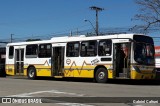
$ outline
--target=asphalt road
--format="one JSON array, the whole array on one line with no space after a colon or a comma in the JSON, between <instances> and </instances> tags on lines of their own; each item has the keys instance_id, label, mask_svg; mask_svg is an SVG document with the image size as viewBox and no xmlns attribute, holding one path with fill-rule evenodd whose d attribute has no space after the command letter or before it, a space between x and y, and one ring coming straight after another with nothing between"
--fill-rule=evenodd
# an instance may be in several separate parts
<instances>
[{"instance_id":1,"label":"asphalt road","mask_svg":"<svg viewBox=\"0 0 160 106\"><path fill-rule=\"evenodd\" d=\"M15 97L19 97L20 101L18 102L25 102L26 98L37 98L37 102L38 104L28 104L16 103L18 101L13 101L11 102L16 102L11 104L5 103L6 104L2 103L0 105L5 106L11 105L16 106L39 106L43 105L48 106L160 106L160 98L153 98L155 100L151 101L156 103L146 103L147 102L149 102L152 98L142 98L144 97L160 97L160 85L159 81L136 81L124 80L118 81L112 80L107 83L102 84L93 82L91 80L73 79L69 79L57 80L49 78L40 79L36 80L30 80L26 78L16 77L8 77L4 78L0 78L0 97L7 98L8 98L12 97L12 101ZM124 100L132 101L135 103L123 103L113 103L115 102L120 102ZM120 97L118 98L111 98L112 97ZM143 102L145 100L145 104L141 102ZM40 104L39 103L43 102L44 103ZM127 98L123 98L123 97L127 97ZM137 97L135 98L131 98L133 97ZM136 98L138 97L142 97L140 98ZM28 103L28 99L27 102Z\"/></svg>"}]
</instances>

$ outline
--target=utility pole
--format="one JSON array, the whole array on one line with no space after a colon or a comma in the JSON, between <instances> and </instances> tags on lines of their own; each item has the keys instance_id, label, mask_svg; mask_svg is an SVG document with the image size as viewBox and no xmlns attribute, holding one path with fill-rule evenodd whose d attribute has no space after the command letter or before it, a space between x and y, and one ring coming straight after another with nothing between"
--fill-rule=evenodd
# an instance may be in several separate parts
<instances>
[{"instance_id":1,"label":"utility pole","mask_svg":"<svg viewBox=\"0 0 160 106\"><path fill-rule=\"evenodd\" d=\"M90 7L91 10L95 10L96 12L96 33L97 37L99 33L98 31L99 27L98 29L98 12L104 10L103 8L97 7L95 6Z\"/></svg>"},{"instance_id":2,"label":"utility pole","mask_svg":"<svg viewBox=\"0 0 160 106\"><path fill-rule=\"evenodd\" d=\"M98 35L96 30L91 21L89 20L84 19L86 20L83 21L87 22L88 21L90 23L94 30L96 34L97 35Z\"/></svg>"},{"instance_id":3,"label":"utility pole","mask_svg":"<svg viewBox=\"0 0 160 106\"><path fill-rule=\"evenodd\" d=\"M70 31L70 36L72 36L72 31Z\"/></svg>"},{"instance_id":4,"label":"utility pole","mask_svg":"<svg viewBox=\"0 0 160 106\"><path fill-rule=\"evenodd\" d=\"M15 34L11 34L11 44L13 40L13 35Z\"/></svg>"}]
</instances>

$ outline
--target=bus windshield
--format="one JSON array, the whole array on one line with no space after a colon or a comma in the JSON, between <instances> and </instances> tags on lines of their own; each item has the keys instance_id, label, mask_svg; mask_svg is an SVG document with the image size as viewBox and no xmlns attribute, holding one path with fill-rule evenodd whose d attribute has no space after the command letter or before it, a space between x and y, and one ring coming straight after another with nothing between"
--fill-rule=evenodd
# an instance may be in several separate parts
<instances>
[{"instance_id":1,"label":"bus windshield","mask_svg":"<svg viewBox=\"0 0 160 106\"><path fill-rule=\"evenodd\" d=\"M142 64L151 65L155 64L154 53L155 55L154 48L154 44L152 38L145 36L141 36L141 35L139 36L135 36L134 39L136 42L134 44L134 58L137 63Z\"/></svg>"}]
</instances>

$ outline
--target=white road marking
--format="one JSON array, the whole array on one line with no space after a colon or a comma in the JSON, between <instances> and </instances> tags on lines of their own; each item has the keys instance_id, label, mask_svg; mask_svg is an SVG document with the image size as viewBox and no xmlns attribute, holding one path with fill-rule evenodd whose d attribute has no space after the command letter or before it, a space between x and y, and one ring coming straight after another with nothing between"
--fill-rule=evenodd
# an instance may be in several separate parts
<instances>
[{"instance_id":1,"label":"white road marking","mask_svg":"<svg viewBox=\"0 0 160 106\"><path fill-rule=\"evenodd\" d=\"M135 105L132 106L142 106L144 105L137 104Z\"/></svg>"},{"instance_id":2,"label":"white road marking","mask_svg":"<svg viewBox=\"0 0 160 106\"><path fill-rule=\"evenodd\" d=\"M62 94L70 95L71 96L82 97L85 95L83 94L79 94L73 93L63 92L56 90L50 90L46 91L38 91L34 92L26 93L19 94L6 96L7 97L35 97L31 95L37 94L46 93L48 93ZM83 104L79 103L55 103L59 105L70 106L95 106L93 105Z\"/></svg>"},{"instance_id":3,"label":"white road marking","mask_svg":"<svg viewBox=\"0 0 160 106\"><path fill-rule=\"evenodd\" d=\"M30 95L45 93L49 93L62 94L70 95L74 96L78 96L79 97L84 96L84 94L79 94L73 93L63 92L56 90L51 90L47 91L39 91L27 93L18 94L14 95L10 95L6 97L34 97Z\"/></svg>"},{"instance_id":4,"label":"white road marking","mask_svg":"<svg viewBox=\"0 0 160 106\"><path fill-rule=\"evenodd\" d=\"M57 104L67 106L95 106L93 105L83 104L77 103L55 103Z\"/></svg>"}]
</instances>

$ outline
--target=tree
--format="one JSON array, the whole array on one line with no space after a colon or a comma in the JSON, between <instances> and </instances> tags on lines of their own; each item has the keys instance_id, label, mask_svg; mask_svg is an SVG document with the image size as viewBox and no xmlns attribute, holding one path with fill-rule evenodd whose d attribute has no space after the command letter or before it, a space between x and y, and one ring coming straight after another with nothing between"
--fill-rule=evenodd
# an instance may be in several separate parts
<instances>
[{"instance_id":1,"label":"tree","mask_svg":"<svg viewBox=\"0 0 160 106\"><path fill-rule=\"evenodd\" d=\"M140 13L135 15L134 19L143 21L145 23L144 25L140 25L139 27L139 25L135 25L133 29L136 28L140 28L145 31L146 31L153 28L154 29L158 29L159 31L160 27L160 0L135 0L135 3L139 5L140 7Z\"/></svg>"}]
</instances>

